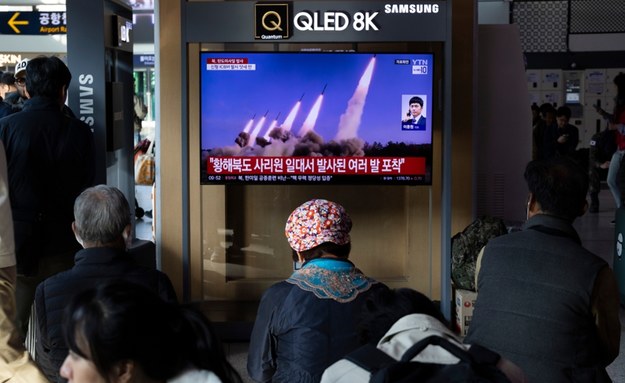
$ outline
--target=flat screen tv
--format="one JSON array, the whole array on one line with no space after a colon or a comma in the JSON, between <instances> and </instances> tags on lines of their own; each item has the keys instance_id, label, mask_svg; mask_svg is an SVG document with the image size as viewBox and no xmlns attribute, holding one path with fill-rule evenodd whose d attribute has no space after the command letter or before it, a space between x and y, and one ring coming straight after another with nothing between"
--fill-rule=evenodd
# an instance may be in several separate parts
<instances>
[{"instance_id":1,"label":"flat screen tv","mask_svg":"<svg viewBox=\"0 0 625 383\"><path fill-rule=\"evenodd\" d=\"M413 53L299 52L295 53L273 52L205 52L201 54L201 183L206 184L367 184L430 185L432 178L432 120L434 55L430 53Z\"/></svg>"}]
</instances>

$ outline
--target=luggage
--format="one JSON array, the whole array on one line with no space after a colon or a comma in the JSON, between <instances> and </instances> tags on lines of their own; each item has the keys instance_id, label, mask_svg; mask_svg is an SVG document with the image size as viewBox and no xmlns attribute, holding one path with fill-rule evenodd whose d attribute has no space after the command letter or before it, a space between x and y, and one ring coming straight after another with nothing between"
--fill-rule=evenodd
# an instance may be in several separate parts
<instances>
[{"instance_id":1,"label":"luggage","mask_svg":"<svg viewBox=\"0 0 625 383\"><path fill-rule=\"evenodd\" d=\"M477 258L480 251L487 243L491 239L507 233L507 229L502 219L488 216L482 216L474 221L461 232L452 237L452 251L451 272L452 280L457 289L476 291L475 280L475 270Z\"/></svg>"}]
</instances>

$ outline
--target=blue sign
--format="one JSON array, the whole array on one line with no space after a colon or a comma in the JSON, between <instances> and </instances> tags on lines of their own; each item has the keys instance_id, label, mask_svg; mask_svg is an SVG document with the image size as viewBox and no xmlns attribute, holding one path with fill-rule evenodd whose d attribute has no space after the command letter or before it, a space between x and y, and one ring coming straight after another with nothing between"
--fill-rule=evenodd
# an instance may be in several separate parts
<instances>
[{"instance_id":1,"label":"blue sign","mask_svg":"<svg viewBox=\"0 0 625 383\"><path fill-rule=\"evenodd\" d=\"M154 67L155 63L155 55L153 54L144 54L142 55L134 55L133 58L133 64L134 68Z\"/></svg>"},{"instance_id":2,"label":"blue sign","mask_svg":"<svg viewBox=\"0 0 625 383\"><path fill-rule=\"evenodd\" d=\"M66 12L0 12L0 34L21 35L44 35L67 34Z\"/></svg>"}]
</instances>

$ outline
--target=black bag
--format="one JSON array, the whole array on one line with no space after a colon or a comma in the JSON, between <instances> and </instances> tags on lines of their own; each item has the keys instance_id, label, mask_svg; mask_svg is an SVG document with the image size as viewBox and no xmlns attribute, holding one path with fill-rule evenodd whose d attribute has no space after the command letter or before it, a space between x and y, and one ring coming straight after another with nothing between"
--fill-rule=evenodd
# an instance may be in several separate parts
<instances>
[{"instance_id":1,"label":"black bag","mask_svg":"<svg viewBox=\"0 0 625 383\"><path fill-rule=\"evenodd\" d=\"M453 236L451 240L452 249L451 254L452 258L451 263L451 276L456 288L461 289L476 291L475 278L476 263L479 252L487 243L491 239L507 233L507 229L505 224L502 219L488 216L482 216L475 220L461 232Z\"/></svg>"},{"instance_id":2,"label":"black bag","mask_svg":"<svg viewBox=\"0 0 625 383\"><path fill-rule=\"evenodd\" d=\"M467 351L455 345L444 338L437 336L431 336L420 341L409 348L398 361L372 345L365 345L349 354L345 358L371 373L370 383L434 382L439 383L470 382L474 383L483 382L510 383L509 379L495 366L500 358L499 354L475 344ZM440 346L460 360L457 364L442 364L417 362L411 360L430 345Z\"/></svg>"}]
</instances>

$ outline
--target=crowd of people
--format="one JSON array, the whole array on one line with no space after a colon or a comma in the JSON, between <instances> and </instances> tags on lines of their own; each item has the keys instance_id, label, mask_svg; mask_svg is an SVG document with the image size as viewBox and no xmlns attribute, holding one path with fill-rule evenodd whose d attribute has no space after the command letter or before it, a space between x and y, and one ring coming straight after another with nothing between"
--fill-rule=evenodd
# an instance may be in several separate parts
<instances>
[{"instance_id":1,"label":"crowd of people","mask_svg":"<svg viewBox=\"0 0 625 383\"><path fill-rule=\"evenodd\" d=\"M540 105L532 104L533 123L532 134L532 159L547 159L557 156L568 156L583 164L588 163L588 169L590 180L590 201L589 212L594 213L599 212L599 203L600 181L605 179L612 195L617 209L621 207L625 198L625 167L621 166L624 160L625 146L625 73L620 73L614 77L613 82L617 90L614 102L614 109L608 112L598 104L593 105L596 111L605 121L606 128L597 132L590 139L588 156L584 156L585 152L575 151L579 141L579 133L577 128L569 122L571 111L566 105L556 109L550 102Z\"/></svg>"},{"instance_id":2,"label":"crowd of people","mask_svg":"<svg viewBox=\"0 0 625 383\"><path fill-rule=\"evenodd\" d=\"M620 343L619 296L614 274L602 259L583 248L572 222L586 211L590 174L572 158L579 139L577 129L568 123L570 110L544 107L534 129L534 160L527 165L524 176L528 187L527 220L522 230L492 239L481 252L476 273L478 296L469 332L464 340L454 332L434 301L413 289L392 289L362 272L351 260L352 219L342 204L317 197L296 207L287 218L284 233L292 252L293 273L263 293L252 332L247 362L247 373L256 382L355 382L392 377L421 376L439 371L433 365L451 366L467 363L457 374L471 373L494 382L608 382L606 367L618 356ZM178 303L172 284L165 273L138 264L128 250L131 233L131 205L118 188L94 184L94 146L91 130L64 105L72 75L60 58L42 56L18 65L13 77L26 100L0 120L0 352L0 382L219 383L243 381L227 359L218 335L204 315L191 306ZM609 117L617 149L611 159L594 153L595 167L611 169L625 136L618 124L625 122L624 101ZM28 320L36 341L33 360L24 344ZM13 88L4 88L7 100Z\"/></svg>"}]
</instances>

